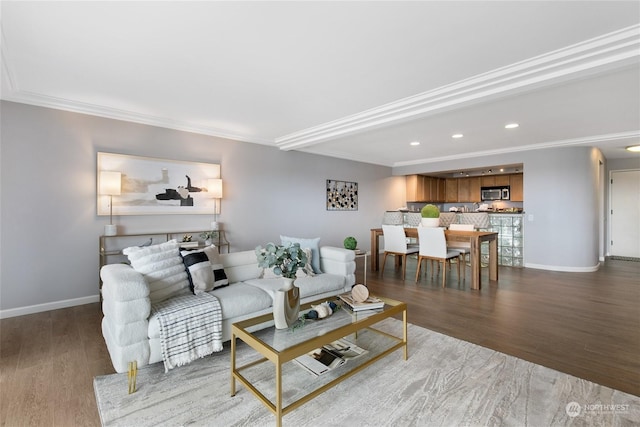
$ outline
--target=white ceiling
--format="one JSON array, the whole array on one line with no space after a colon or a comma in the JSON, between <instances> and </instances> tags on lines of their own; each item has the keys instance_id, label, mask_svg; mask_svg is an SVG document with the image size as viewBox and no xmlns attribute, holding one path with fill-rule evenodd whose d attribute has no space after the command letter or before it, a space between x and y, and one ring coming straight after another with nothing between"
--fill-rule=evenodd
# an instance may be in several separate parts
<instances>
[{"instance_id":1,"label":"white ceiling","mask_svg":"<svg viewBox=\"0 0 640 427\"><path fill-rule=\"evenodd\" d=\"M633 157L622 148L640 141L640 1L482 2L176 2L2 2L0 13L2 24L2 99L132 121L382 165L401 166L540 147L583 145L600 147L607 158ZM508 122L519 122L519 129L503 129ZM452 140L452 133L464 133L463 139ZM418 147L409 146L410 141L421 141Z\"/></svg>"}]
</instances>

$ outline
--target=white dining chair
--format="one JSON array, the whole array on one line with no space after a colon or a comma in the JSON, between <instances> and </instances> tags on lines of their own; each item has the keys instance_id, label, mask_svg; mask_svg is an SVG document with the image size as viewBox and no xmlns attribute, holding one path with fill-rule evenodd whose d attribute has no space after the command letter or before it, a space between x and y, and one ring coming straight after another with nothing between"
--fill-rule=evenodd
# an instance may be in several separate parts
<instances>
[{"instance_id":1,"label":"white dining chair","mask_svg":"<svg viewBox=\"0 0 640 427\"><path fill-rule=\"evenodd\" d=\"M460 252L447 249L446 239L444 233L444 228L436 227L418 227L419 253L415 281L418 282L421 266L423 260L434 260L438 262L438 265L442 264L442 287L445 288L446 278L446 273L447 269L445 263L449 262L453 259L460 259ZM460 278L460 262L458 262L458 278ZM433 267L432 269L432 278L433 276Z\"/></svg>"},{"instance_id":2,"label":"white dining chair","mask_svg":"<svg viewBox=\"0 0 640 427\"><path fill-rule=\"evenodd\" d=\"M456 250L460 253L462 261L464 264L463 275L465 275L466 269L466 263L467 255L470 254L471 242L464 242L456 241L447 244L449 249ZM474 231L475 229L474 224L455 224L451 223L448 230L457 231Z\"/></svg>"},{"instance_id":3,"label":"white dining chair","mask_svg":"<svg viewBox=\"0 0 640 427\"><path fill-rule=\"evenodd\" d=\"M418 252L419 248L417 245L408 245L404 227L396 225L387 225L383 224L382 226L384 239L384 254L381 272L382 276L384 273L384 269L388 254L398 256L402 258L402 279L405 279L407 255Z\"/></svg>"}]
</instances>

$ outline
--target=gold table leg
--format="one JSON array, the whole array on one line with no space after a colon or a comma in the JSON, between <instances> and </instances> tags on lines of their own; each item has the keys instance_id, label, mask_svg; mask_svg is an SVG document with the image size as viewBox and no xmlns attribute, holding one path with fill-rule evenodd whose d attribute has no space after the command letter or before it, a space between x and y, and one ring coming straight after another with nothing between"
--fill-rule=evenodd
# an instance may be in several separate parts
<instances>
[{"instance_id":1,"label":"gold table leg","mask_svg":"<svg viewBox=\"0 0 640 427\"><path fill-rule=\"evenodd\" d=\"M128 363L128 393L131 394L135 392L136 391L137 369L137 361L133 361Z\"/></svg>"}]
</instances>

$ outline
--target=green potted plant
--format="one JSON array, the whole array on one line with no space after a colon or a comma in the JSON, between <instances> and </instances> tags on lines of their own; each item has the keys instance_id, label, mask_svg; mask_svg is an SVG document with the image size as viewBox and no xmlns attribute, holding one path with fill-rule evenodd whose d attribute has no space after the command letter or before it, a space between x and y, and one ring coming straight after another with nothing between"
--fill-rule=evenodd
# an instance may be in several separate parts
<instances>
[{"instance_id":1,"label":"green potted plant","mask_svg":"<svg viewBox=\"0 0 640 427\"><path fill-rule=\"evenodd\" d=\"M350 236L349 236L345 238L343 243L345 248L345 249L354 250L357 248L357 241L354 237Z\"/></svg>"},{"instance_id":2,"label":"green potted plant","mask_svg":"<svg viewBox=\"0 0 640 427\"><path fill-rule=\"evenodd\" d=\"M421 209L421 213L422 221L421 219L422 226L427 227L438 227L440 223L439 216L440 218L440 212L439 208L435 205L431 204L427 204Z\"/></svg>"}]
</instances>

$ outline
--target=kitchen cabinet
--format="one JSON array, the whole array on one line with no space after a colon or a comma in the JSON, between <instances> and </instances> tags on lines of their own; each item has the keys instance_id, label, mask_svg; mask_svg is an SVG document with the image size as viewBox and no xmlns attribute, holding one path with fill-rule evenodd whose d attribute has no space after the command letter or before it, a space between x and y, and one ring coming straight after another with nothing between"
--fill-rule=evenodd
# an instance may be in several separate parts
<instances>
[{"instance_id":1,"label":"kitchen cabinet","mask_svg":"<svg viewBox=\"0 0 640 427\"><path fill-rule=\"evenodd\" d=\"M457 183L458 189L457 202L466 202L470 201L470 178L458 178Z\"/></svg>"},{"instance_id":2,"label":"kitchen cabinet","mask_svg":"<svg viewBox=\"0 0 640 427\"><path fill-rule=\"evenodd\" d=\"M475 202L481 202L481 177L471 177L469 178L457 178L458 188L458 198L457 202L462 202L466 203Z\"/></svg>"},{"instance_id":3,"label":"kitchen cabinet","mask_svg":"<svg viewBox=\"0 0 640 427\"><path fill-rule=\"evenodd\" d=\"M469 195L470 197L468 201L471 202L481 202L481 177L473 177L469 179Z\"/></svg>"},{"instance_id":4,"label":"kitchen cabinet","mask_svg":"<svg viewBox=\"0 0 640 427\"><path fill-rule=\"evenodd\" d=\"M423 201L424 185L424 176L420 175L410 175L406 177L406 198L408 202L419 202Z\"/></svg>"},{"instance_id":5,"label":"kitchen cabinet","mask_svg":"<svg viewBox=\"0 0 640 427\"><path fill-rule=\"evenodd\" d=\"M503 175L496 175L495 178L495 185L498 186L509 186L510 184L510 180L509 175L505 174Z\"/></svg>"},{"instance_id":6,"label":"kitchen cabinet","mask_svg":"<svg viewBox=\"0 0 640 427\"><path fill-rule=\"evenodd\" d=\"M447 178L445 181L445 202L449 202L458 203L458 179L454 178Z\"/></svg>"},{"instance_id":7,"label":"kitchen cabinet","mask_svg":"<svg viewBox=\"0 0 640 427\"><path fill-rule=\"evenodd\" d=\"M489 176L482 176L481 179L481 186L484 187L489 187L496 186L496 177L493 175Z\"/></svg>"},{"instance_id":8,"label":"kitchen cabinet","mask_svg":"<svg viewBox=\"0 0 640 427\"><path fill-rule=\"evenodd\" d=\"M445 201L445 180L438 178L419 175L408 175L406 178L406 198L407 202L441 202Z\"/></svg>"},{"instance_id":9,"label":"kitchen cabinet","mask_svg":"<svg viewBox=\"0 0 640 427\"><path fill-rule=\"evenodd\" d=\"M444 180L439 178L431 177L425 177L425 194L426 198L425 201L436 202L441 202L445 200L445 191Z\"/></svg>"},{"instance_id":10,"label":"kitchen cabinet","mask_svg":"<svg viewBox=\"0 0 640 427\"><path fill-rule=\"evenodd\" d=\"M509 183L510 187L510 201L523 202L523 174L511 174L509 177L510 181Z\"/></svg>"}]
</instances>

